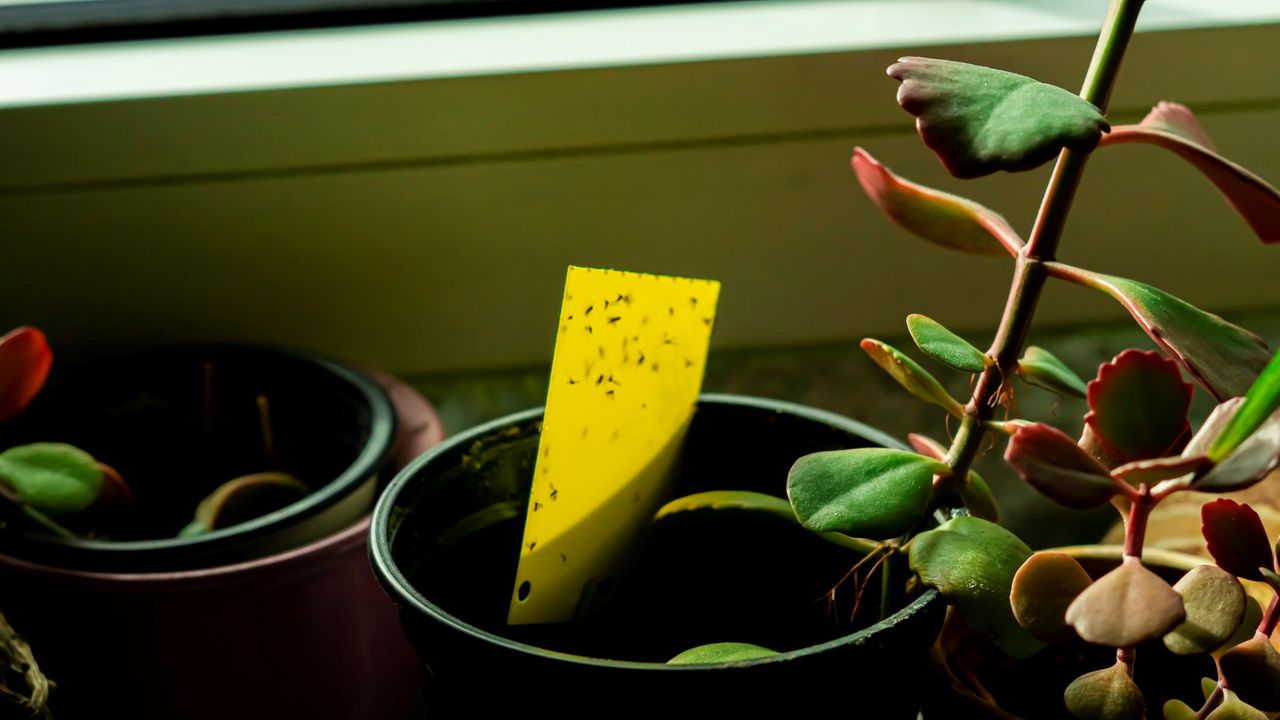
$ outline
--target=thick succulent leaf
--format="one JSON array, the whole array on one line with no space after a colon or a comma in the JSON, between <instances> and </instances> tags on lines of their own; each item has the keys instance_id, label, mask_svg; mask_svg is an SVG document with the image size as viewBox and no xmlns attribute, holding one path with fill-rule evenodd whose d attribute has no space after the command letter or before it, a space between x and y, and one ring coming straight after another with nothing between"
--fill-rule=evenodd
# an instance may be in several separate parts
<instances>
[{"instance_id":1,"label":"thick succulent leaf","mask_svg":"<svg viewBox=\"0 0 1280 720\"><path fill-rule=\"evenodd\" d=\"M1141 282L1095 273L1059 263L1049 263L1050 270L1055 276L1105 292L1121 302L1152 339L1219 400L1243 395L1270 360L1271 354L1265 342L1253 333L1227 322L1218 316L1201 310L1163 291Z\"/></svg>"},{"instance_id":2,"label":"thick succulent leaf","mask_svg":"<svg viewBox=\"0 0 1280 720\"><path fill-rule=\"evenodd\" d=\"M1144 566L1137 557L1125 557L1120 566L1107 573L1079 595L1067 610L1067 621L1085 641L1114 647L1129 647L1164 635L1186 619L1182 599L1169 584Z\"/></svg>"},{"instance_id":3,"label":"thick succulent leaf","mask_svg":"<svg viewBox=\"0 0 1280 720\"><path fill-rule=\"evenodd\" d=\"M1235 397L1219 403L1204 421L1184 448L1183 452L1184 456L1199 455L1207 455L1209 449L1243 402L1243 397Z\"/></svg>"},{"instance_id":4,"label":"thick succulent leaf","mask_svg":"<svg viewBox=\"0 0 1280 720\"><path fill-rule=\"evenodd\" d=\"M9 448L0 454L0 481L10 485L24 502L39 511L51 515L64 515L84 510L94 503L103 484L103 474L97 462L87 453L70 445L59 443L37 443Z\"/></svg>"},{"instance_id":5,"label":"thick succulent leaf","mask_svg":"<svg viewBox=\"0 0 1280 720\"><path fill-rule=\"evenodd\" d=\"M1000 518L999 507L992 491L984 478L975 471L970 470L967 481L960 490L960 496L965 505L973 516L992 522L998 522Z\"/></svg>"},{"instance_id":6,"label":"thick succulent leaf","mask_svg":"<svg viewBox=\"0 0 1280 720\"><path fill-rule=\"evenodd\" d=\"M1192 386L1183 380L1177 364L1162 357L1154 351L1143 352L1131 349L1122 352L1112 360L1101 365L1097 377L1089 383L1087 396L1090 411L1085 418L1086 423L1114 456L1127 462L1161 457L1177 453L1190 436L1190 425L1187 416L1193 392Z\"/></svg>"},{"instance_id":7,"label":"thick succulent leaf","mask_svg":"<svg viewBox=\"0 0 1280 720\"><path fill-rule=\"evenodd\" d=\"M901 82L897 97L900 106L916 117L919 135L955 177L976 178L999 170L1016 171L1033 169L1056 156L1064 147L1083 152L1092 151L1109 125L1096 107L1069 91L1018 74L960 62L907 56L888 69L888 74Z\"/></svg>"},{"instance_id":8,"label":"thick succulent leaf","mask_svg":"<svg viewBox=\"0 0 1280 720\"><path fill-rule=\"evenodd\" d=\"M705 645L689 649L677 655L666 663L670 665L695 665L732 663L758 659L778 655L779 653L760 646L744 643L725 642Z\"/></svg>"},{"instance_id":9,"label":"thick succulent leaf","mask_svg":"<svg viewBox=\"0 0 1280 720\"><path fill-rule=\"evenodd\" d=\"M1194 489L1211 492L1227 492L1248 487L1263 479L1280 464L1280 411L1278 411L1225 459L1193 484Z\"/></svg>"},{"instance_id":10,"label":"thick succulent leaf","mask_svg":"<svg viewBox=\"0 0 1280 720\"><path fill-rule=\"evenodd\" d=\"M1192 709L1180 700L1172 699L1165 703L1162 711L1164 720L1198 720L1198 712Z\"/></svg>"},{"instance_id":11,"label":"thick succulent leaf","mask_svg":"<svg viewBox=\"0 0 1280 720\"><path fill-rule=\"evenodd\" d=\"M1018 361L1017 373L1027 382L1060 394L1084 398L1087 391L1085 382L1059 359L1046 350L1036 346L1030 346L1026 350L1022 359Z\"/></svg>"},{"instance_id":12,"label":"thick succulent leaf","mask_svg":"<svg viewBox=\"0 0 1280 720\"><path fill-rule=\"evenodd\" d=\"M875 539L887 539L903 534L917 523L926 510L931 495L934 475L951 472L946 464L912 452L879 448L862 448L850 450L819 452L802 457L791 467L787 482L788 497L796 515L805 527L818 532L837 532Z\"/></svg>"},{"instance_id":13,"label":"thick succulent leaf","mask_svg":"<svg viewBox=\"0 0 1280 720\"><path fill-rule=\"evenodd\" d=\"M747 491L707 491L678 498L669 502L660 508L653 518L655 525L665 523L673 519L688 516L697 516L703 513L743 512L770 515L799 526L799 521L787 499L765 494ZM817 533L824 539L837 545L865 554L875 550L877 543L836 533Z\"/></svg>"},{"instance_id":14,"label":"thick succulent leaf","mask_svg":"<svg viewBox=\"0 0 1280 720\"><path fill-rule=\"evenodd\" d=\"M1245 395L1243 401L1227 423L1222 431L1214 440L1207 453L1208 457L1216 462L1220 462L1239 446L1280 408L1280 353L1276 353Z\"/></svg>"},{"instance_id":15,"label":"thick succulent leaf","mask_svg":"<svg viewBox=\"0 0 1280 720\"><path fill-rule=\"evenodd\" d=\"M1118 660L1112 667L1088 673L1074 680L1064 691L1064 700L1068 711L1079 720L1145 720L1145 703L1142 693L1130 676L1125 665Z\"/></svg>"},{"instance_id":16,"label":"thick succulent leaf","mask_svg":"<svg viewBox=\"0 0 1280 720\"><path fill-rule=\"evenodd\" d=\"M1010 600L1015 618L1019 624L1039 639L1051 642L1067 640L1075 636L1074 630L1066 623L1065 614L1068 607L1093 581L1074 557L1061 552L1037 552L1019 568L1013 579Z\"/></svg>"},{"instance_id":17,"label":"thick succulent leaf","mask_svg":"<svg viewBox=\"0 0 1280 720\"><path fill-rule=\"evenodd\" d=\"M971 627L978 633L993 635L997 646L1014 658L1028 657L1041 649L1043 644L1020 626L1014 618L1010 602L1011 587L1015 573L1032 554L1030 549L1012 533L996 524L969 516L961 516L948 521L939 527L916 536L909 544L909 564L925 584L937 587L949 603L958 607Z\"/></svg>"},{"instance_id":18,"label":"thick succulent leaf","mask_svg":"<svg viewBox=\"0 0 1280 720\"><path fill-rule=\"evenodd\" d=\"M919 454L932 458L936 460L943 461L947 452L945 447L930 437L915 433L908 434L908 440L910 444Z\"/></svg>"},{"instance_id":19,"label":"thick succulent leaf","mask_svg":"<svg viewBox=\"0 0 1280 720\"><path fill-rule=\"evenodd\" d=\"M1247 604L1245 590L1235 576L1213 565L1201 565L1191 570L1174 585L1174 590L1182 596L1187 619L1162 639L1171 652L1181 655L1209 653L1226 643L1233 635L1243 619Z\"/></svg>"},{"instance_id":20,"label":"thick succulent leaf","mask_svg":"<svg viewBox=\"0 0 1280 720\"><path fill-rule=\"evenodd\" d=\"M1239 696L1241 700L1258 709L1270 713L1280 711L1280 656L1265 636L1256 636L1224 653L1219 661L1220 671L1227 686Z\"/></svg>"},{"instance_id":21,"label":"thick succulent leaf","mask_svg":"<svg viewBox=\"0 0 1280 720\"><path fill-rule=\"evenodd\" d=\"M1268 720L1268 715L1257 709L1243 702L1237 694L1229 690L1225 690L1221 704L1207 716L1205 720Z\"/></svg>"},{"instance_id":22,"label":"thick succulent leaf","mask_svg":"<svg viewBox=\"0 0 1280 720\"><path fill-rule=\"evenodd\" d=\"M1255 634L1263 616L1263 610L1258 600L1246 591L1246 607L1241 621L1232 636L1215 651L1215 655L1219 655L1233 647L1247 641Z\"/></svg>"},{"instance_id":23,"label":"thick succulent leaf","mask_svg":"<svg viewBox=\"0 0 1280 720\"><path fill-rule=\"evenodd\" d=\"M937 322L921 314L908 315L907 323L910 334L922 352L940 363L958 371L972 373L980 373L993 362L991 358L966 341Z\"/></svg>"},{"instance_id":24,"label":"thick succulent leaf","mask_svg":"<svg viewBox=\"0 0 1280 720\"><path fill-rule=\"evenodd\" d=\"M1106 502L1116 493L1117 489L1108 472L1097 460L1082 449L1068 436L1059 430L1043 423L1031 423L1020 427L1013 433L1006 450L1005 459L1021 478L1045 495L1065 506L1082 509L1094 507Z\"/></svg>"},{"instance_id":25,"label":"thick succulent leaf","mask_svg":"<svg viewBox=\"0 0 1280 720\"><path fill-rule=\"evenodd\" d=\"M936 379L916 362L896 349L880 341L868 338L861 341L860 347L887 373L912 394L921 399L944 408L948 413L956 417L963 416L963 408L958 401L951 397Z\"/></svg>"},{"instance_id":26,"label":"thick succulent leaf","mask_svg":"<svg viewBox=\"0 0 1280 720\"><path fill-rule=\"evenodd\" d=\"M221 528L230 527L289 505L308 494L310 489L297 478L283 472L262 472L239 477L222 484L202 500L197 507L193 521L180 531L179 537L193 537Z\"/></svg>"},{"instance_id":27,"label":"thick succulent leaf","mask_svg":"<svg viewBox=\"0 0 1280 720\"><path fill-rule=\"evenodd\" d=\"M896 175L860 147L854 150L852 166L864 191L874 204L896 224L927 241L953 250L978 255L1017 254L1023 243L1016 232L1002 216L979 204L967 199L920 185Z\"/></svg>"},{"instance_id":28,"label":"thick succulent leaf","mask_svg":"<svg viewBox=\"0 0 1280 720\"><path fill-rule=\"evenodd\" d=\"M1227 498L1220 498L1203 504L1201 508L1202 531L1209 552L1219 567L1238 577L1258 581L1264 580L1258 568L1274 568L1273 550L1264 526L1258 514L1249 506Z\"/></svg>"},{"instance_id":29,"label":"thick succulent leaf","mask_svg":"<svg viewBox=\"0 0 1280 720\"><path fill-rule=\"evenodd\" d=\"M52 353L42 332L36 328L24 326L11 331L0 338L0 421L7 420L22 411L38 393L45 381L52 363Z\"/></svg>"},{"instance_id":30,"label":"thick succulent leaf","mask_svg":"<svg viewBox=\"0 0 1280 720\"><path fill-rule=\"evenodd\" d=\"M1115 468L1112 472L1113 476L1135 486L1144 483L1150 485L1173 478L1185 478L1184 484L1190 482L1190 475L1207 462L1203 454L1194 456L1173 456L1134 461Z\"/></svg>"},{"instance_id":31,"label":"thick succulent leaf","mask_svg":"<svg viewBox=\"0 0 1280 720\"><path fill-rule=\"evenodd\" d=\"M1261 178L1236 163L1217 154L1212 142L1190 110L1180 104L1161 102L1137 125L1117 126L1101 139L1101 146L1140 143L1155 145L1175 153L1195 166L1219 189L1226 199L1246 221L1264 243L1280 242L1280 192Z\"/></svg>"}]
</instances>

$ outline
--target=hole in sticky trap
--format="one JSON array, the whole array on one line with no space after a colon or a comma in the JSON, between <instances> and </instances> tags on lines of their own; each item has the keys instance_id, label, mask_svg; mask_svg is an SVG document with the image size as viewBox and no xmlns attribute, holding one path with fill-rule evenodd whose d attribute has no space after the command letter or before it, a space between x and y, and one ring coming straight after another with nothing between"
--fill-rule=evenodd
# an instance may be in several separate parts
<instances>
[{"instance_id":1,"label":"hole in sticky trap","mask_svg":"<svg viewBox=\"0 0 1280 720\"><path fill-rule=\"evenodd\" d=\"M531 585L529 581L525 581L519 586L517 595L518 601L523 602L527 600L531 591Z\"/></svg>"}]
</instances>

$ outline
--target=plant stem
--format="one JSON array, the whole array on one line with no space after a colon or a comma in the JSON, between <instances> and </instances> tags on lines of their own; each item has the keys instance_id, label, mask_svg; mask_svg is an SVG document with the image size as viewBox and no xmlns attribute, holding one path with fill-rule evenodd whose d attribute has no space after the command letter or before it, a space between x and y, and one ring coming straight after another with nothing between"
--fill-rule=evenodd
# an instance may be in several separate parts
<instances>
[{"instance_id":1,"label":"plant stem","mask_svg":"<svg viewBox=\"0 0 1280 720\"><path fill-rule=\"evenodd\" d=\"M1205 720L1213 710L1219 706L1224 698L1224 689L1220 682L1207 699L1196 715L1196 720Z\"/></svg>"},{"instance_id":2,"label":"plant stem","mask_svg":"<svg viewBox=\"0 0 1280 720\"><path fill-rule=\"evenodd\" d=\"M947 457L956 476L964 478L980 450L985 433L983 422L992 419L1006 378L1013 377L1047 274L1044 262L1053 261L1088 155L1063 149L1052 173L1030 239L1018 257L1005 309L989 354L996 362L980 375ZM1113 0L1092 60L1080 95L1105 112L1118 71L1142 5L1142 0Z\"/></svg>"},{"instance_id":3,"label":"plant stem","mask_svg":"<svg viewBox=\"0 0 1280 720\"><path fill-rule=\"evenodd\" d=\"M1271 636L1280 620L1280 593L1273 592L1273 597L1259 624L1256 634L1268 638Z\"/></svg>"},{"instance_id":4,"label":"plant stem","mask_svg":"<svg viewBox=\"0 0 1280 720\"><path fill-rule=\"evenodd\" d=\"M1139 486L1137 497L1132 500L1129 513L1125 523L1124 557L1141 558L1149 514L1156 504L1151 494L1149 486L1144 483Z\"/></svg>"}]
</instances>

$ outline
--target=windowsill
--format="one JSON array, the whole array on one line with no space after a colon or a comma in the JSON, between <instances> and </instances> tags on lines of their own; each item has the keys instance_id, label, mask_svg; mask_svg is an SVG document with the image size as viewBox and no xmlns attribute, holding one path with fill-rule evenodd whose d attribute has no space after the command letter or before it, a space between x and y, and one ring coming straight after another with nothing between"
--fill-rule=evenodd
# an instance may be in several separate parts
<instances>
[{"instance_id":1,"label":"windowsill","mask_svg":"<svg viewBox=\"0 0 1280 720\"><path fill-rule=\"evenodd\" d=\"M707 61L1092 35L1105 12L1106 0L810 0L802 2L751 2L392 25L233 36L14 50L0 53L0 108L231 92ZM1226 27L1280 22L1280 4L1272 0L1159 0L1144 9L1140 30L1155 31Z\"/></svg>"}]
</instances>

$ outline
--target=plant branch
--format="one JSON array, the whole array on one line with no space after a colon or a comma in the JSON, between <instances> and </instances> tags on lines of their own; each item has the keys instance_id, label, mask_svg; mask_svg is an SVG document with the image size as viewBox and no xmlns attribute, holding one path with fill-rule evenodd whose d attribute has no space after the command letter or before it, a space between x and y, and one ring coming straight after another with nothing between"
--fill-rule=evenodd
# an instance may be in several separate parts
<instances>
[{"instance_id":1,"label":"plant branch","mask_svg":"<svg viewBox=\"0 0 1280 720\"><path fill-rule=\"evenodd\" d=\"M1211 712L1219 706L1224 698L1224 689L1221 683L1219 683L1196 714L1196 720L1206 720Z\"/></svg>"},{"instance_id":2,"label":"plant branch","mask_svg":"<svg viewBox=\"0 0 1280 720\"><path fill-rule=\"evenodd\" d=\"M1141 558L1149 514L1156 504L1152 497L1148 484L1143 483L1138 487L1136 497L1132 498L1129 513L1125 523L1125 533L1124 556Z\"/></svg>"},{"instance_id":3,"label":"plant branch","mask_svg":"<svg viewBox=\"0 0 1280 720\"><path fill-rule=\"evenodd\" d=\"M1273 590L1273 597L1259 624L1256 634L1268 638L1271 636L1280 620L1280 592Z\"/></svg>"},{"instance_id":4,"label":"plant branch","mask_svg":"<svg viewBox=\"0 0 1280 720\"><path fill-rule=\"evenodd\" d=\"M957 477L966 477L982 446L986 428L984 423L992 419L1006 379L1014 375L1048 272L1044 263L1053 260L1088 155L1065 149L1060 155L1051 177L1029 241L1019 254L1005 309L989 354L996 361L980 375L960 426L946 457ZM1112 5L1088 70L1081 95L1104 112L1142 4L1142 0L1112 0Z\"/></svg>"}]
</instances>

